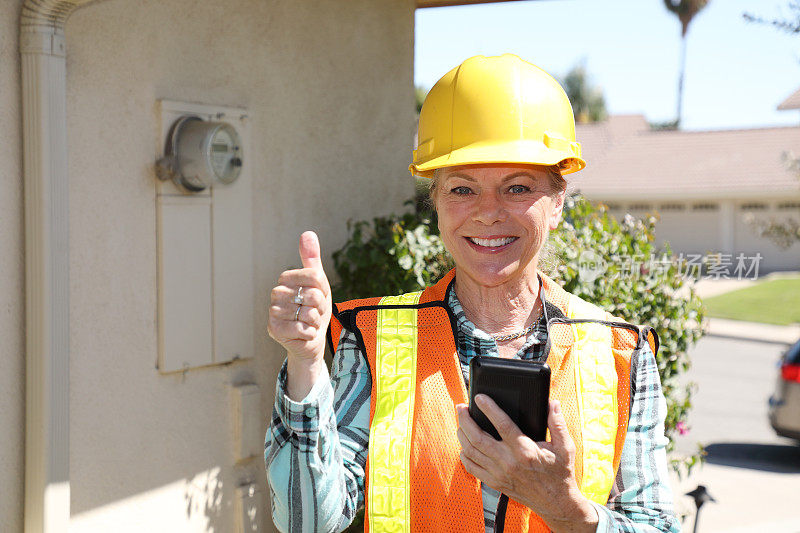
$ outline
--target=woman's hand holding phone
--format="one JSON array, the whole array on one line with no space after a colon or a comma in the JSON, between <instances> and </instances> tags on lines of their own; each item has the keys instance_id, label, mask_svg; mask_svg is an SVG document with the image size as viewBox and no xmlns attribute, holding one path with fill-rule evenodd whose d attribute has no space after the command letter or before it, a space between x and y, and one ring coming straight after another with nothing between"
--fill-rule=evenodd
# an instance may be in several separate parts
<instances>
[{"instance_id":1,"label":"woman's hand holding phone","mask_svg":"<svg viewBox=\"0 0 800 533\"><path fill-rule=\"evenodd\" d=\"M458 438L462 448L461 461L467 471L488 485L529 508L542 518L553 531L595 531L599 517L593 505L580 492L574 475L575 445L568 431L567 424L557 401L550 401L548 407L548 426L551 437L551 442L535 442L522 433L515 423L486 395L480 394L475 397L476 405L483 411L499 433L501 440L497 440L480 428L470 416L467 405L461 404L457 406L459 423Z\"/></svg>"}]
</instances>

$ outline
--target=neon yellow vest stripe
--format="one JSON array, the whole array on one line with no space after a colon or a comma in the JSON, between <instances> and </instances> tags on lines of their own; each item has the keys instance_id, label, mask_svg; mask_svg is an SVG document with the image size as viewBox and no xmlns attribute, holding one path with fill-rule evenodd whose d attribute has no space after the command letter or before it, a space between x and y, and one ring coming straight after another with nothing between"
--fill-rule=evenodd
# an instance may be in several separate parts
<instances>
[{"instance_id":1,"label":"neon yellow vest stripe","mask_svg":"<svg viewBox=\"0 0 800 533\"><path fill-rule=\"evenodd\" d=\"M606 503L614 478L613 464L618 416L617 390L618 380L612 348L612 331L610 327L593 322L571 324L574 337L572 355L574 359L575 378L583 445L581 491L587 498L602 505ZM598 307L573 295L569 299L567 318L584 318L598 320L609 320L609 315Z\"/></svg>"},{"instance_id":2,"label":"neon yellow vest stripe","mask_svg":"<svg viewBox=\"0 0 800 533\"><path fill-rule=\"evenodd\" d=\"M376 346L376 381L377 385L375 411L370 427L368 487L370 532L410 532L410 455L416 374L417 338L417 309L382 309L378 311ZM422 295L421 291L398 296L382 298L379 305L416 305Z\"/></svg>"}]
</instances>

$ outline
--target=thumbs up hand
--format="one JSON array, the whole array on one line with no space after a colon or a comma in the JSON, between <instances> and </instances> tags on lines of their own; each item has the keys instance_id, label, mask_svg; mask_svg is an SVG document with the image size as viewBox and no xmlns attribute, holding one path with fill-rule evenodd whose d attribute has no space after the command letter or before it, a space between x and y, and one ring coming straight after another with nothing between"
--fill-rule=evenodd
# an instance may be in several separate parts
<instances>
[{"instance_id":1,"label":"thumbs up hand","mask_svg":"<svg viewBox=\"0 0 800 533\"><path fill-rule=\"evenodd\" d=\"M313 231L307 231L300 236L299 251L303 268L285 271L280 275L277 286L271 291L271 305L269 309L268 331L271 337L284 346L288 353L289 395L293 398L310 389L316 376L324 365L323 359L327 329L331 318L332 301L330 285L322 266L319 239ZM292 383L303 383L295 389L296 394L292 393ZM305 379L296 380L295 378L310 378L310 383Z\"/></svg>"}]
</instances>

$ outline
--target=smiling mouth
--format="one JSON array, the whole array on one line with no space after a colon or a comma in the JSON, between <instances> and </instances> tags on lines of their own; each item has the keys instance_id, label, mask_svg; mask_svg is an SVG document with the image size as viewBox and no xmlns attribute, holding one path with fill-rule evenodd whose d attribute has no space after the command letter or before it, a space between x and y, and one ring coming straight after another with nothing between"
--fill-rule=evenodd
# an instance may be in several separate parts
<instances>
[{"instance_id":1,"label":"smiling mouth","mask_svg":"<svg viewBox=\"0 0 800 533\"><path fill-rule=\"evenodd\" d=\"M519 237L513 237L491 238L488 239L475 237L466 237L469 241L478 246L490 248L495 248L504 246L516 241Z\"/></svg>"}]
</instances>

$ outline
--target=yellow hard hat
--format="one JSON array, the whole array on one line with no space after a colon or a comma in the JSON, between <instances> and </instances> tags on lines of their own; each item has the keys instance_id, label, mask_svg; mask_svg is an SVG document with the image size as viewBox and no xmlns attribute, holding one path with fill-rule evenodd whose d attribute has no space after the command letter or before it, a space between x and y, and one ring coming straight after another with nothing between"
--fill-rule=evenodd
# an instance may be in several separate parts
<instances>
[{"instance_id":1,"label":"yellow hard hat","mask_svg":"<svg viewBox=\"0 0 800 533\"><path fill-rule=\"evenodd\" d=\"M587 165L581 157L581 145L576 142L574 116L568 97L557 81L542 69L511 54L493 57L477 56L468 59L441 78L429 92L421 110L418 132L419 145L413 152L413 162L408 169L416 176L432 177L434 169L456 165L492 163L517 163L543 165L559 165L563 174L577 172Z\"/></svg>"}]
</instances>

